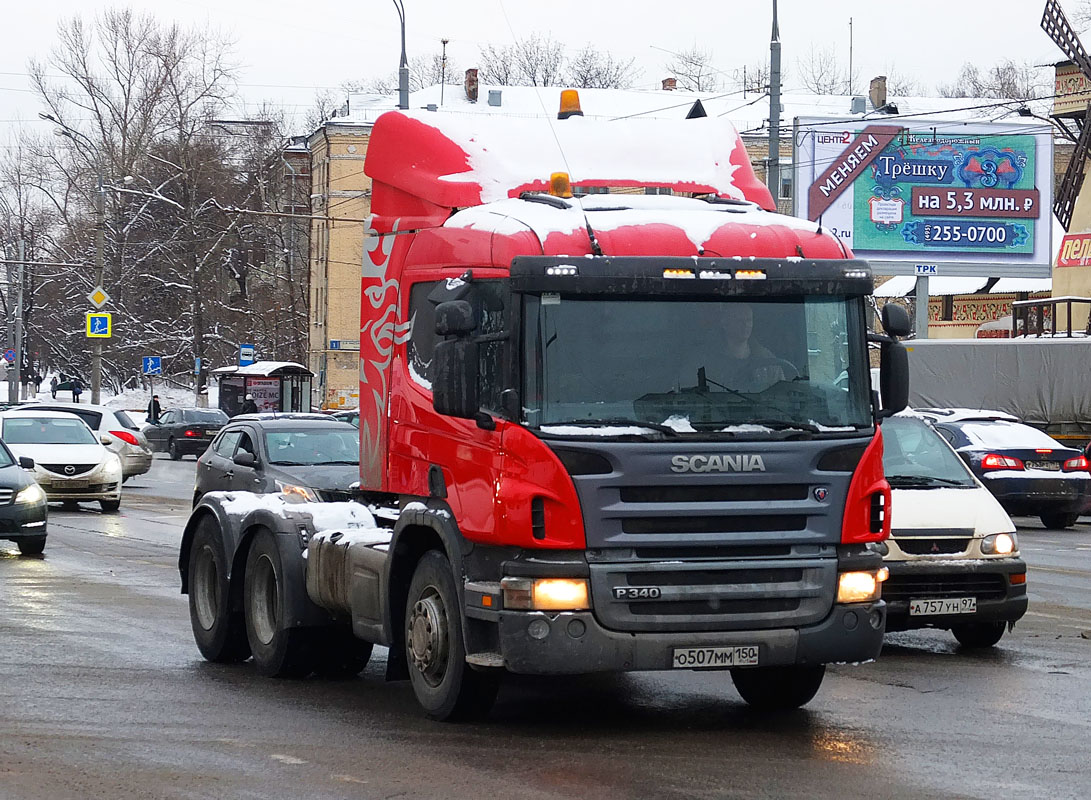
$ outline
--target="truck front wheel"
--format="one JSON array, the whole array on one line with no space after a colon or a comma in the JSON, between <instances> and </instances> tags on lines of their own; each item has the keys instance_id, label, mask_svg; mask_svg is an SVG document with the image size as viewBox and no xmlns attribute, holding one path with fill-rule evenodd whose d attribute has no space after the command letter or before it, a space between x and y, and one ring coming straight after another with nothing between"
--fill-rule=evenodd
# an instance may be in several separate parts
<instances>
[{"instance_id":1,"label":"truck front wheel","mask_svg":"<svg viewBox=\"0 0 1091 800\"><path fill-rule=\"evenodd\" d=\"M246 631L255 666L260 674L271 677L297 678L306 676L312 672L317 654L312 629L285 626L284 573L279 549L272 533L267 530L259 530L255 535L248 554L244 583L244 603Z\"/></svg>"},{"instance_id":2,"label":"truck front wheel","mask_svg":"<svg viewBox=\"0 0 1091 800\"><path fill-rule=\"evenodd\" d=\"M748 704L758 709L771 711L795 709L805 705L817 694L824 677L825 665L812 666L787 666L756 668L743 668L731 670L732 679L737 691Z\"/></svg>"},{"instance_id":3,"label":"truck front wheel","mask_svg":"<svg viewBox=\"0 0 1091 800\"><path fill-rule=\"evenodd\" d=\"M245 660L250 654L242 612L231 609L228 574L229 570L218 524L210 515L206 515L197 524L189 554L188 583L189 610L194 638L201 653L210 662L231 663Z\"/></svg>"},{"instance_id":4,"label":"truck front wheel","mask_svg":"<svg viewBox=\"0 0 1091 800\"><path fill-rule=\"evenodd\" d=\"M491 708L498 690L499 678L495 674L475 671L467 665L458 597L450 563L444 555L434 550L425 553L417 565L410 585L405 615L405 651L412 685L417 699L430 718L441 720L453 720L485 715Z\"/></svg>"}]
</instances>

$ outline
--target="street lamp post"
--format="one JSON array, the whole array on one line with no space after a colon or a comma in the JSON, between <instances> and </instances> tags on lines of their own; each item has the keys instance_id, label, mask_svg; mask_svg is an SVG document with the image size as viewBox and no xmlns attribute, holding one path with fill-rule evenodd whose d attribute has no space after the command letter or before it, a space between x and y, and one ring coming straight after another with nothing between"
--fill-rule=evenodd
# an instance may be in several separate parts
<instances>
[{"instance_id":1,"label":"street lamp post","mask_svg":"<svg viewBox=\"0 0 1091 800\"><path fill-rule=\"evenodd\" d=\"M96 279L95 288L102 287L104 280L104 234L106 222L105 218L104 181L101 160L101 153L94 143L85 135L69 127L50 114L39 113L40 118L51 122L58 126L54 131L55 135L63 136L76 143L81 139L98 155L95 160L97 164L96 199ZM91 380L91 404L99 404L101 397L102 345L100 338L93 341Z\"/></svg>"},{"instance_id":2,"label":"street lamp post","mask_svg":"<svg viewBox=\"0 0 1091 800\"><path fill-rule=\"evenodd\" d=\"M408 98L409 86L408 65L407 60L405 40L405 15L404 0L392 0L395 6L399 16L401 28L401 50L399 72L399 109L405 110L409 108Z\"/></svg>"}]
</instances>

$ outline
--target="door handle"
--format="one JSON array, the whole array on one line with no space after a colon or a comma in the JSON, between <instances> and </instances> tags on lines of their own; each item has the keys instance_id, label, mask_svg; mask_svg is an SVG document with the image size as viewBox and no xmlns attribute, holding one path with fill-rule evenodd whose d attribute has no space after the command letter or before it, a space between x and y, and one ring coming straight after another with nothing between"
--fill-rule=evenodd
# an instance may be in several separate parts
<instances>
[{"instance_id":1,"label":"door handle","mask_svg":"<svg viewBox=\"0 0 1091 800\"><path fill-rule=\"evenodd\" d=\"M235 476L234 475L233 471L229 471L225 473L224 472L226 478L232 478Z\"/></svg>"}]
</instances>

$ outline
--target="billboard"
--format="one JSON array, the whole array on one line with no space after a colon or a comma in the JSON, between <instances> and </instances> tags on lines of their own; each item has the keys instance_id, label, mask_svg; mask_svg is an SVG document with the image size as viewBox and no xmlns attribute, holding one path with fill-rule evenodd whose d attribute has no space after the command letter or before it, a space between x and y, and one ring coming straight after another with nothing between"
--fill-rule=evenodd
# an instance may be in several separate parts
<instances>
[{"instance_id":1,"label":"billboard","mask_svg":"<svg viewBox=\"0 0 1091 800\"><path fill-rule=\"evenodd\" d=\"M974 277L1049 277L1051 258L1053 164L1051 127L1042 124L933 121L896 117L885 119L848 119L797 118L795 125L794 171L795 215L818 221L881 274L916 274L918 265L929 265L929 274Z\"/></svg>"}]
</instances>

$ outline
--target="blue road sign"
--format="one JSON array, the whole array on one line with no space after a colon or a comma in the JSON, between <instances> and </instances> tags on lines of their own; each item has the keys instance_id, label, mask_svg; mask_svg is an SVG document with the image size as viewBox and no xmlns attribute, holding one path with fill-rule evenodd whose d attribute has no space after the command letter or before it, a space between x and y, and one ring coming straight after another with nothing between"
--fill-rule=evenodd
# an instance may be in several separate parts
<instances>
[{"instance_id":1,"label":"blue road sign","mask_svg":"<svg viewBox=\"0 0 1091 800\"><path fill-rule=\"evenodd\" d=\"M142 360L143 368L143 374L148 375L161 375L161 356L144 356Z\"/></svg>"},{"instance_id":2,"label":"blue road sign","mask_svg":"<svg viewBox=\"0 0 1091 800\"><path fill-rule=\"evenodd\" d=\"M247 366L255 363L255 346L252 344L239 344L239 366Z\"/></svg>"},{"instance_id":3,"label":"blue road sign","mask_svg":"<svg viewBox=\"0 0 1091 800\"><path fill-rule=\"evenodd\" d=\"M201 371L201 357L195 357L194 370L194 375L200 375Z\"/></svg>"},{"instance_id":4,"label":"blue road sign","mask_svg":"<svg viewBox=\"0 0 1091 800\"><path fill-rule=\"evenodd\" d=\"M3 354L3 358L9 363L13 363L16 357L16 352L12 349L7 349Z\"/></svg>"}]
</instances>

